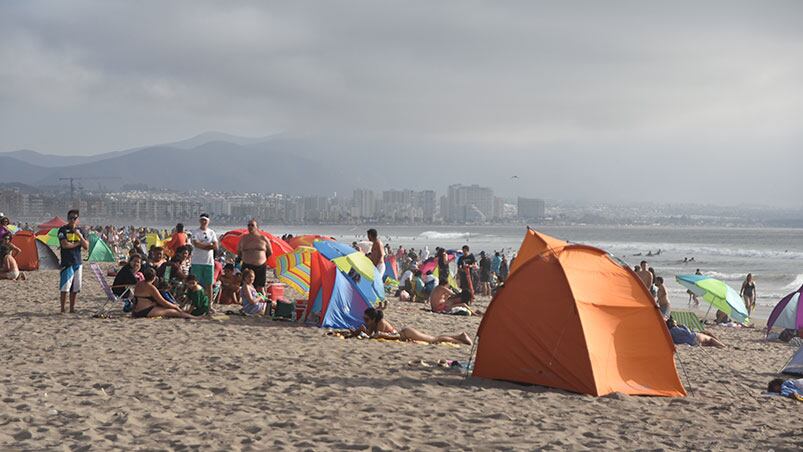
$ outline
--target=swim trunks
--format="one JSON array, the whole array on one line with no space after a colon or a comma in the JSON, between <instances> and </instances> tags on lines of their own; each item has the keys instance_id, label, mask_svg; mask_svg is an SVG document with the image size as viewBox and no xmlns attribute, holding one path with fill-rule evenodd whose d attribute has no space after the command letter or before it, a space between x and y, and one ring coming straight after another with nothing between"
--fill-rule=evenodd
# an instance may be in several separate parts
<instances>
[{"instance_id":1,"label":"swim trunks","mask_svg":"<svg viewBox=\"0 0 803 452\"><path fill-rule=\"evenodd\" d=\"M254 265L242 263L242 270L250 269L254 272L255 276L253 284L254 287L263 287L266 285L267 277L267 266L266 262L261 265Z\"/></svg>"}]
</instances>

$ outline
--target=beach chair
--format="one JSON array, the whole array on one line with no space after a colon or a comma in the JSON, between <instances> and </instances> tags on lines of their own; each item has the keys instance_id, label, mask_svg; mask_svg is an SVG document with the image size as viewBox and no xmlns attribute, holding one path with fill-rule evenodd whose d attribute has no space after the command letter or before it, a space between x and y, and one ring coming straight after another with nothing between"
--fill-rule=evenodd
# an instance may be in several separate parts
<instances>
[{"instance_id":1,"label":"beach chair","mask_svg":"<svg viewBox=\"0 0 803 452\"><path fill-rule=\"evenodd\" d=\"M109 302L119 303L123 303L124 301L133 297L133 285L125 286L124 292L119 296L114 293L111 286L109 285L107 280L103 271L98 263L90 263L90 269L106 295L107 299L105 302L96 313L96 316L104 311Z\"/></svg>"},{"instance_id":2,"label":"beach chair","mask_svg":"<svg viewBox=\"0 0 803 452\"><path fill-rule=\"evenodd\" d=\"M672 317L678 325L683 325L687 327L692 331L696 331L700 332L704 330L704 325L696 314L692 312L684 311L672 311L671 314Z\"/></svg>"}]
</instances>

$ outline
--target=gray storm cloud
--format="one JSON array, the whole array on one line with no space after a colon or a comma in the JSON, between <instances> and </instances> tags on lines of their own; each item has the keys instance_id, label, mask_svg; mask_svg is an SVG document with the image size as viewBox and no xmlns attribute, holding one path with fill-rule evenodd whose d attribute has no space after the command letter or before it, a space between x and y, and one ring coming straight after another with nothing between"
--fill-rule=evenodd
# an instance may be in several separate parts
<instances>
[{"instance_id":1,"label":"gray storm cloud","mask_svg":"<svg viewBox=\"0 0 803 452\"><path fill-rule=\"evenodd\" d=\"M30 148L45 152L86 154L172 140L211 130L257 136L276 131L314 137L349 159L387 153L390 161L418 161L456 175L449 182L481 182L508 191L510 174L519 174L524 193L562 199L746 202L799 206L803 182L796 176L803 161L803 58L803 2L577 2L557 4L553 2L193 2L35 1L0 3L0 150Z\"/></svg>"}]
</instances>

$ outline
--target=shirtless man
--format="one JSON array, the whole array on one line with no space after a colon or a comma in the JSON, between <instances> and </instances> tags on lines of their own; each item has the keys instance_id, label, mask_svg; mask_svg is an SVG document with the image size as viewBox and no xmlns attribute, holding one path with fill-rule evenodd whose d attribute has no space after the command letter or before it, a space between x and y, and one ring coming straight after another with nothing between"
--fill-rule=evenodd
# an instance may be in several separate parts
<instances>
[{"instance_id":1,"label":"shirtless man","mask_svg":"<svg viewBox=\"0 0 803 452\"><path fill-rule=\"evenodd\" d=\"M385 271L385 264L384 259L385 255L385 251L382 243L378 236L377 230L372 228L367 231L367 235L368 239L372 244L371 250L369 256L372 262L379 271L380 275L384 275Z\"/></svg>"},{"instance_id":2,"label":"shirtless man","mask_svg":"<svg viewBox=\"0 0 803 452\"><path fill-rule=\"evenodd\" d=\"M641 261L639 269L636 273L643 283L648 290L650 290L653 284L653 277L652 273L648 271L647 261Z\"/></svg>"},{"instance_id":3,"label":"shirtless man","mask_svg":"<svg viewBox=\"0 0 803 452\"><path fill-rule=\"evenodd\" d=\"M251 269L255 275L253 286L260 293L264 293L264 289L266 284L267 270L267 260L271 255L271 248L269 240L259 232L257 221L252 218L247 224L248 233L243 235L240 240L238 247L238 256L241 260L241 266L242 270Z\"/></svg>"},{"instance_id":4,"label":"shirtless man","mask_svg":"<svg viewBox=\"0 0 803 452\"><path fill-rule=\"evenodd\" d=\"M429 298L432 312L441 313L449 313L453 307L464 307L470 309L468 305L464 303L462 298L459 294L455 294L449 287L448 281L442 279L436 287L432 291Z\"/></svg>"}]
</instances>

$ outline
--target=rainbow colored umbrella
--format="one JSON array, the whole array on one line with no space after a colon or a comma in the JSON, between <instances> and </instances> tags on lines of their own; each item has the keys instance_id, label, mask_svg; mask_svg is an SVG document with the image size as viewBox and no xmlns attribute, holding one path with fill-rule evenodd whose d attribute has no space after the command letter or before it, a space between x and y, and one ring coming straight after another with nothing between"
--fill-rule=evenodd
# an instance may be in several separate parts
<instances>
[{"instance_id":1,"label":"rainbow colored umbrella","mask_svg":"<svg viewBox=\"0 0 803 452\"><path fill-rule=\"evenodd\" d=\"M289 253L283 254L277 257L276 261L275 274L281 281L300 293L307 295L309 294L311 277L311 262L313 253L316 253L315 249L308 247L301 247Z\"/></svg>"},{"instance_id":2,"label":"rainbow colored umbrella","mask_svg":"<svg viewBox=\"0 0 803 452\"><path fill-rule=\"evenodd\" d=\"M363 277L373 282L378 272L372 261L364 254L345 244L333 241L318 241L313 243L313 247L325 257L330 260L341 270L348 274L352 269ZM382 274L377 277L381 280Z\"/></svg>"},{"instance_id":3,"label":"rainbow colored umbrella","mask_svg":"<svg viewBox=\"0 0 803 452\"><path fill-rule=\"evenodd\" d=\"M738 323L745 323L748 319L749 315L742 298L735 290L723 282L719 280L703 275L689 274L691 275L676 275L676 281L696 295L702 298L713 306L726 314Z\"/></svg>"},{"instance_id":4,"label":"rainbow colored umbrella","mask_svg":"<svg viewBox=\"0 0 803 452\"><path fill-rule=\"evenodd\" d=\"M267 238L271 247L271 255L266 262L271 268L275 268L277 257L283 254L288 253L293 251L292 247L283 240L263 230L259 230L260 234ZM247 229L237 229L225 233L220 239L220 245L229 252L236 254L241 237L247 233Z\"/></svg>"}]
</instances>

